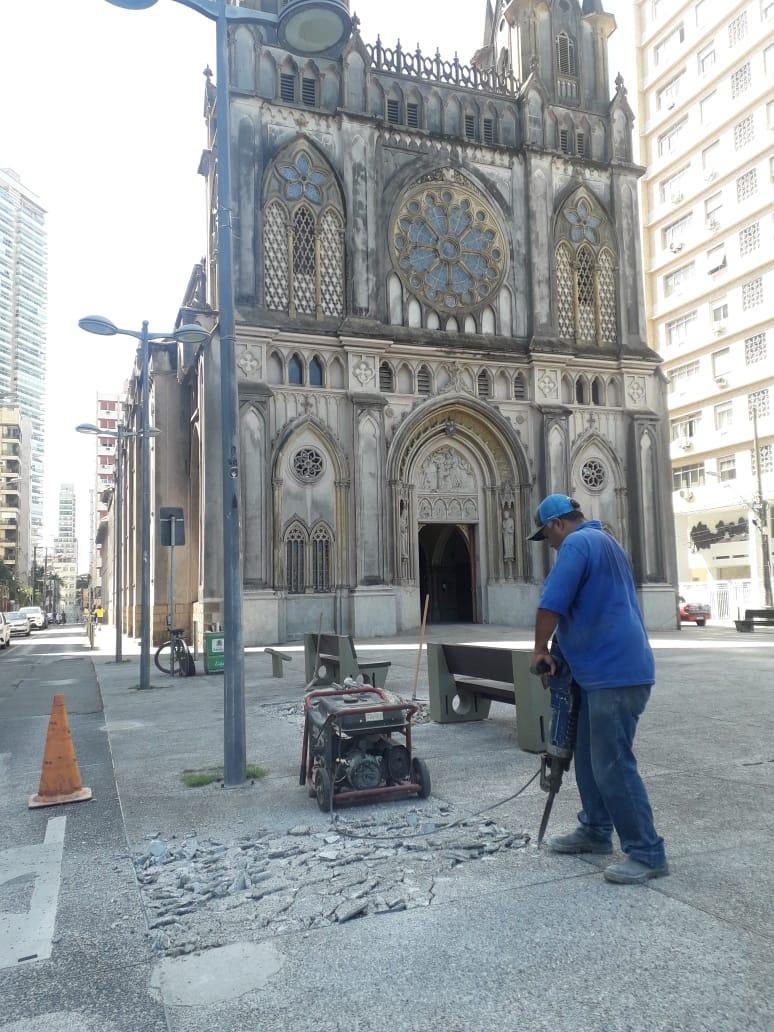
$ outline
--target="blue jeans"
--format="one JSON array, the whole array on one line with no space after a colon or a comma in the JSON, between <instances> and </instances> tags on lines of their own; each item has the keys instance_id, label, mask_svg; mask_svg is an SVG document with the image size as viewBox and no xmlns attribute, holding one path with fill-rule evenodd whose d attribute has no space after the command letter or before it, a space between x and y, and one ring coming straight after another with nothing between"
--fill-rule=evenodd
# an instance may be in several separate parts
<instances>
[{"instance_id":1,"label":"blue jeans","mask_svg":"<svg viewBox=\"0 0 774 1032\"><path fill-rule=\"evenodd\" d=\"M632 747L638 721L650 696L649 685L580 691L580 706L574 760L576 780L583 808L577 818L592 838L609 843L614 827L620 838L622 851L634 859L653 867L661 867L666 861L663 839L657 835L646 790L638 770Z\"/></svg>"}]
</instances>

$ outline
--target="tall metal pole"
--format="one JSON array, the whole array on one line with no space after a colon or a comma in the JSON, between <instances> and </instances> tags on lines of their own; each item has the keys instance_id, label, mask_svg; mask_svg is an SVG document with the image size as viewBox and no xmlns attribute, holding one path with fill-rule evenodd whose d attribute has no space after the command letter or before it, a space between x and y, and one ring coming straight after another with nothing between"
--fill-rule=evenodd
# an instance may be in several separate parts
<instances>
[{"instance_id":1,"label":"tall metal pole","mask_svg":"<svg viewBox=\"0 0 774 1032\"><path fill-rule=\"evenodd\" d=\"M222 465L224 629L225 633L224 678L224 785L237 786L246 781L246 751L241 567L240 496L235 360L234 306L232 272L233 266L233 246L231 196L228 26L225 0L219 0L216 24L216 130L218 225L217 294L218 298L220 342Z\"/></svg>"},{"instance_id":2,"label":"tall metal pole","mask_svg":"<svg viewBox=\"0 0 774 1032\"><path fill-rule=\"evenodd\" d=\"M123 505L122 453L123 437L123 428L118 426L116 440L116 463L115 467L116 485L115 498L116 508L114 525L115 529L115 573L114 580L115 598L114 607L115 629L115 663L122 663L122 596L123 592L122 577Z\"/></svg>"},{"instance_id":3,"label":"tall metal pole","mask_svg":"<svg viewBox=\"0 0 774 1032\"><path fill-rule=\"evenodd\" d=\"M147 431L150 426L150 392L149 371L150 345L147 319L142 324L141 338L142 423L142 492L141 535L141 631L140 690L150 689L150 646L151 624L150 601L150 505L151 497L150 474L150 436Z\"/></svg>"},{"instance_id":4,"label":"tall metal pole","mask_svg":"<svg viewBox=\"0 0 774 1032\"><path fill-rule=\"evenodd\" d=\"M771 560L770 554L768 532L768 505L763 493L762 472L762 464L759 443L757 417L757 406L753 406L754 453L757 475L757 499L755 509L761 535L762 557L762 568L765 603L766 608L774 608L774 601L772 595Z\"/></svg>"}]
</instances>

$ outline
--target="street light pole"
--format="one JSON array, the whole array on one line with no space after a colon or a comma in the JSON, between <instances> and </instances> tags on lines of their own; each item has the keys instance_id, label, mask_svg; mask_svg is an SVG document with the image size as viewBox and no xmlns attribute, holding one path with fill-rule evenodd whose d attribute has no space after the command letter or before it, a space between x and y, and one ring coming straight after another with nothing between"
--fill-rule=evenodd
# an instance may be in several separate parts
<instances>
[{"instance_id":1,"label":"street light pole","mask_svg":"<svg viewBox=\"0 0 774 1032\"><path fill-rule=\"evenodd\" d=\"M114 609L115 629L115 663L122 663L123 608L122 603L123 587L122 583L123 563L122 549L123 545L123 494L122 461L123 427L117 425L115 477L116 475L114 535L115 567L114 581L115 595Z\"/></svg>"},{"instance_id":2,"label":"street light pole","mask_svg":"<svg viewBox=\"0 0 774 1032\"><path fill-rule=\"evenodd\" d=\"M151 624L150 601L150 512L151 498L150 475L150 436L147 432L150 425L150 393L149 370L150 340L147 319L142 324L140 337L141 351L141 426L143 431L141 452L142 470L142 513L141 536L141 625L140 690L148 690L150 686L150 646Z\"/></svg>"},{"instance_id":3,"label":"street light pole","mask_svg":"<svg viewBox=\"0 0 774 1032\"><path fill-rule=\"evenodd\" d=\"M772 594L771 559L770 555L768 529L768 503L763 494L762 471L762 464L759 443L757 415L757 405L752 407L753 421L754 447L755 462L757 474L757 495L754 508L758 521L761 535L762 557L762 568L765 604L766 608L774 608L774 601Z\"/></svg>"}]
</instances>

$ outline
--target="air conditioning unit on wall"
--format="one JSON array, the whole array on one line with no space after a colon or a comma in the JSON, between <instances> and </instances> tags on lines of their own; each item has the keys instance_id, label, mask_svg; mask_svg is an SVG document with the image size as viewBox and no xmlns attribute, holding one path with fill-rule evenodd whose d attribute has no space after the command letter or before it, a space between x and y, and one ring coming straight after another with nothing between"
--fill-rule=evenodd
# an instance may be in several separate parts
<instances>
[{"instance_id":1,"label":"air conditioning unit on wall","mask_svg":"<svg viewBox=\"0 0 774 1032\"><path fill-rule=\"evenodd\" d=\"M694 492L688 489L680 489L679 494L680 498L686 501L690 502L694 500Z\"/></svg>"},{"instance_id":2,"label":"air conditioning unit on wall","mask_svg":"<svg viewBox=\"0 0 774 1032\"><path fill-rule=\"evenodd\" d=\"M729 386L729 382L727 378L723 376L717 376L714 381L716 385L720 388L726 388Z\"/></svg>"}]
</instances>

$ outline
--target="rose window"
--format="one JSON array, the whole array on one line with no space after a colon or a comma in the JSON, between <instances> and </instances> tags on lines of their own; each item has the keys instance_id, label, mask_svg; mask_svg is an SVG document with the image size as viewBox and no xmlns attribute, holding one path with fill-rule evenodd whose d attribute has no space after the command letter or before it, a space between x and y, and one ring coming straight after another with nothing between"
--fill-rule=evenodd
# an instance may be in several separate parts
<instances>
[{"instance_id":1,"label":"rose window","mask_svg":"<svg viewBox=\"0 0 774 1032\"><path fill-rule=\"evenodd\" d=\"M605 468L601 461L597 459L591 459L583 464L581 471L581 478L584 484L588 489L595 490L599 490L603 488L607 480L607 473Z\"/></svg>"},{"instance_id":2,"label":"rose window","mask_svg":"<svg viewBox=\"0 0 774 1032\"><path fill-rule=\"evenodd\" d=\"M278 166L278 174L284 182L284 189L285 197L292 202L304 198L318 206L322 201L321 188L328 178L328 173L322 169L315 168L306 153L302 153L297 156L294 164L282 164Z\"/></svg>"},{"instance_id":3,"label":"rose window","mask_svg":"<svg viewBox=\"0 0 774 1032\"><path fill-rule=\"evenodd\" d=\"M590 205L585 199L581 199L578 203L576 208L565 211L565 217L572 227L570 233L573 242L578 242L586 240L595 245L598 241L597 229L603 223L601 218L593 214Z\"/></svg>"},{"instance_id":4,"label":"rose window","mask_svg":"<svg viewBox=\"0 0 774 1032\"><path fill-rule=\"evenodd\" d=\"M392 229L391 242L394 264L407 290L439 311L453 312L473 308L493 298L505 275L505 246L503 237L492 210L471 191L457 185L433 187L424 185L411 191L402 204Z\"/></svg>"},{"instance_id":5,"label":"rose window","mask_svg":"<svg viewBox=\"0 0 774 1032\"><path fill-rule=\"evenodd\" d=\"M321 477L324 467L323 455L315 448L307 447L299 450L293 457L292 466L294 474L304 483L313 483Z\"/></svg>"}]
</instances>

